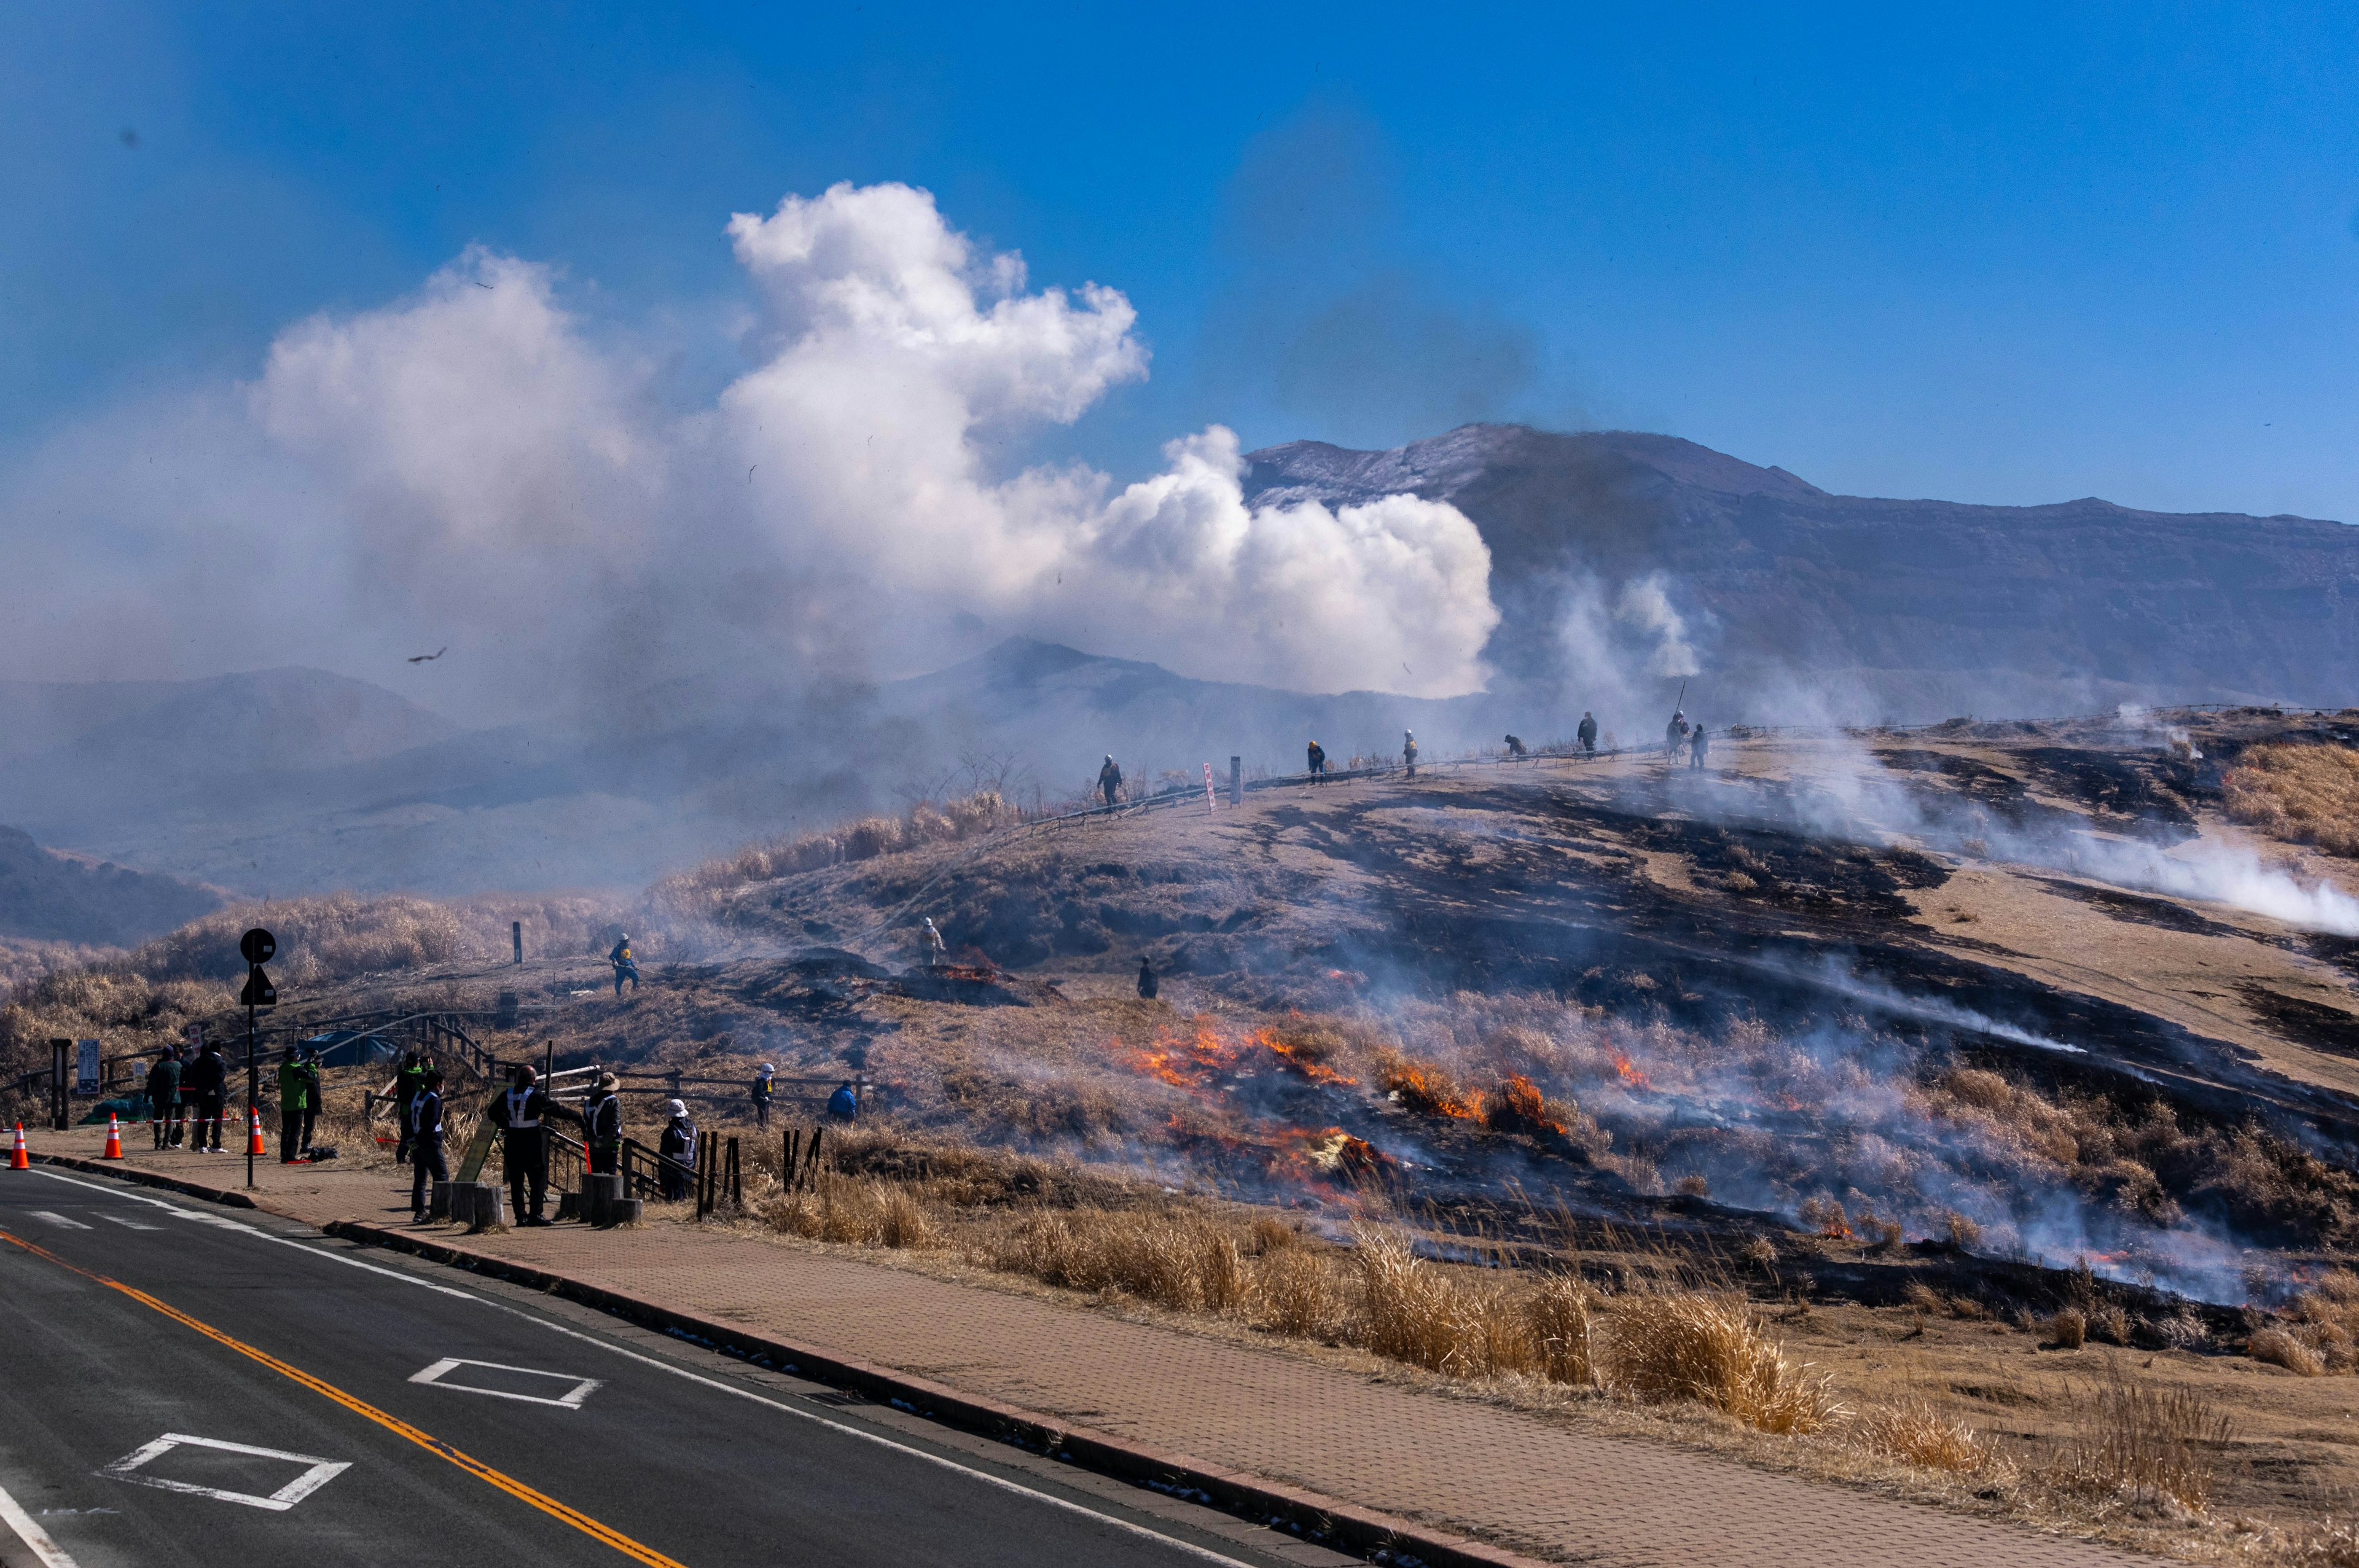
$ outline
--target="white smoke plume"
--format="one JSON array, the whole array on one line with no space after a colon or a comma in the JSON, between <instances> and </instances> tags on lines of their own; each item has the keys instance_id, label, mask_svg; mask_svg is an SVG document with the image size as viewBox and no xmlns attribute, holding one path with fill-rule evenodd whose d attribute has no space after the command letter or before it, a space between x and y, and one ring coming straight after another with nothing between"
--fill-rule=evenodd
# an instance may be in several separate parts
<instances>
[{"instance_id":1,"label":"white smoke plume","mask_svg":"<svg viewBox=\"0 0 2359 1568\"><path fill-rule=\"evenodd\" d=\"M249 643L268 660L354 668L444 640L522 699L752 663L772 671L821 659L897 675L939 658L952 616L1218 679L1445 696L1483 687L1482 648L1499 617L1488 596L1489 555L1473 524L1450 505L1396 495L1362 506L1247 507L1236 437L1218 425L1170 443L1164 471L1128 486L1077 463L999 470L993 458L1012 438L1078 419L1111 388L1147 373L1132 306L1113 287L1030 290L1020 256L979 251L910 186L842 186L729 222L736 255L760 293L755 365L701 408L665 409L655 395L656 365L572 313L554 266L473 248L405 300L289 326L241 399L216 393L70 433L0 483L7 516L86 519L91 533L38 562L55 581L49 632L97 651L128 603L186 661L202 626L234 628L202 645L229 662ZM162 447L172 454L168 490L130 468ZM252 555L243 570L198 564L232 543Z\"/></svg>"}]
</instances>

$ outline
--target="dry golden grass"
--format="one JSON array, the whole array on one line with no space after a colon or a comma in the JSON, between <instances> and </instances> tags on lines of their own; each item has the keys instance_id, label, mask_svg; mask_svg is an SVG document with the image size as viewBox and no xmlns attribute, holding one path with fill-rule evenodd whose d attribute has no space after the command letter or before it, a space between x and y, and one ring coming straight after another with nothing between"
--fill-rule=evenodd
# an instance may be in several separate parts
<instances>
[{"instance_id":1,"label":"dry golden grass","mask_svg":"<svg viewBox=\"0 0 2359 1568\"><path fill-rule=\"evenodd\" d=\"M1863 1411L1850 1429L1853 1440L1869 1452L1922 1468L1964 1474L1979 1472L2004 1463L1985 1437L1967 1422L1920 1400L1908 1400L1890 1406L1872 1407Z\"/></svg>"},{"instance_id":2,"label":"dry golden grass","mask_svg":"<svg viewBox=\"0 0 2359 1568\"><path fill-rule=\"evenodd\" d=\"M2267 1328L2253 1334L2248 1342L2248 1355L2255 1360L2277 1366L2304 1377L2319 1377L2327 1371L2326 1362L2319 1353L2282 1328Z\"/></svg>"},{"instance_id":3,"label":"dry golden grass","mask_svg":"<svg viewBox=\"0 0 2359 1568\"><path fill-rule=\"evenodd\" d=\"M776 1190L750 1203L756 1217L774 1229L811 1239L869 1247L912 1249L934 1246L940 1238L933 1220L916 1195L899 1184L846 1177L833 1172L822 1172L810 1188L789 1194Z\"/></svg>"},{"instance_id":4,"label":"dry golden grass","mask_svg":"<svg viewBox=\"0 0 2359 1568\"><path fill-rule=\"evenodd\" d=\"M956 842L985 834L1021 820L1017 809L995 791L983 791L939 804L923 802L900 817L871 816L815 832L759 841L664 880L650 892L653 903L668 913L702 916L718 908L733 892L748 884L936 844Z\"/></svg>"},{"instance_id":5,"label":"dry golden grass","mask_svg":"<svg viewBox=\"0 0 2359 1568\"><path fill-rule=\"evenodd\" d=\"M1623 1298L1614 1310L1605 1381L1612 1390L1648 1403L1692 1399L1759 1430L1775 1433L1812 1433L1848 1413L1834 1399L1829 1380L1788 1361L1780 1346L1763 1336L1741 1297L1711 1293L1646 1293Z\"/></svg>"},{"instance_id":6,"label":"dry golden grass","mask_svg":"<svg viewBox=\"0 0 2359 1568\"><path fill-rule=\"evenodd\" d=\"M2199 1394L2183 1388L2165 1389L2115 1378L2093 1390L2080 1407L2085 1411L2074 1437L2043 1477L2063 1490L2100 1496L2167 1497L2190 1509L2201 1510L2210 1497L2215 1455L2234 1441L2234 1424Z\"/></svg>"},{"instance_id":7,"label":"dry golden grass","mask_svg":"<svg viewBox=\"0 0 2359 1568\"><path fill-rule=\"evenodd\" d=\"M2359 751L2320 745L2261 745L2249 748L2223 776L2223 784L2228 816L2282 840L2313 845L2339 855L2359 855Z\"/></svg>"}]
</instances>

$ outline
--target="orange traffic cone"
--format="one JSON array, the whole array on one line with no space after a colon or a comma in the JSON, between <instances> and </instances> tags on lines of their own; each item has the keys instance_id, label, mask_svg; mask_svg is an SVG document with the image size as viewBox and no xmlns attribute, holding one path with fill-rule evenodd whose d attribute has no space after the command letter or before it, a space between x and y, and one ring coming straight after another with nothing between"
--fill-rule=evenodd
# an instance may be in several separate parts
<instances>
[{"instance_id":1,"label":"orange traffic cone","mask_svg":"<svg viewBox=\"0 0 2359 1568\"><path fill-rule=\"evenodd\" d=\"M250 1111L250 1127L248 1153L256 1157L266 1153L257 1107Z\"/></svg>"},{"instance_id":2,"label":"orange traffic cone","mask_svg":"<svg viewBox=\"0 0 2359 1568\"><path fill-rule=\"evenodd\" d=\"M110 1113L109 1130L103 1158L109 1160L121 1160L125 1158L120 1138L118 1119L114 1113Z\"/></svg>"},{"instance_id":3,"label":"orange traffic cone","mask_svg":"<svg viewBox=\"0 0 2359 1568\"><path fill-rule=\"evenodd\" d=\"M14 1145L10 1164L12 1170L29 1170L30 1162L22 1122L16 1123Z\"/></svg>"}]
</instances>

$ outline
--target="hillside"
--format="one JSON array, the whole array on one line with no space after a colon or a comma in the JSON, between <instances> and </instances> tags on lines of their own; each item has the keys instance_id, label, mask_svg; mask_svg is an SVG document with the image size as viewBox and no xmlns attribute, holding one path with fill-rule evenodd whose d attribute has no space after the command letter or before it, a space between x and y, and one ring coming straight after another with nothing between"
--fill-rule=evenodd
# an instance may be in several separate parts
<instances>
[{"instance_id":1,"label":"hillside","mask_svg":"<svg viewBox=\"0 0 2359 1568\"><path fill-rule=\"evenodd\" d=\"M1778 697L1806 688L1844 719L2084 712L2123 701L2271 701L2336 707L2359 697L2359 528L2302 518L2147 513L2092 498L2027 508L1832 495L1778 468L1760 468L1676 438L1624 432L1560 435L1511 426L1470 426L1391 451L1359 452L1303 441L1251 453L1246 485L1256 501L1360 501L1403 490L1454 503L1477 524L1493 554L1493 595L1506 615L1489 653L1506 678L1579 685L1591 672L1565 652L1568 592L1586 578L1606 591L1660 572L1699 656L1700 688L1762 720ZM1603 616L1602 632L1633 635Z\"/></svg>"},{"instance_id":2,"label":"hillside","mask_svg":"<svg viewBox=\"0 0 2359 1568\"><path fill-rule=\"evenodd\" d=\"M105 946L129 946L170 930L213 910L223 903L219 893L175 879L136 871L111 863L95 864L45 849L20 829L0 827L0 939Z\"/></svg>"}]
</instances>

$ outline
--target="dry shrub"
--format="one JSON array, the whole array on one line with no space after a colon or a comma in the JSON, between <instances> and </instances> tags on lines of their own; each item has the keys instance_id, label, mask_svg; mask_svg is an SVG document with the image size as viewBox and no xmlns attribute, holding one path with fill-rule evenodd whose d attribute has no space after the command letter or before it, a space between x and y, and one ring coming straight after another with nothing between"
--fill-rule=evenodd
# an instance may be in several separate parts
<instances>
[{"instance_id":1,"label":"dry shrub","mask_svg":"<svg viewBox=\"0 0 2359 1568\"><path fill-rule=\"evenodd\" d=\"M931 1218L915 1194L899 1184L847 1178L824 1171L810 1189L791 1194L775 1193L753 1206L758 1217L775 1229L811 1239L875 1248L916 1249L938 1245L939 1235Z\"/></svg>"},{"instance_id":2,"label":"dry shrub","mask_svg":"<svg viewBox=\"0 0 2359 1568\"><path fill-rule=\"evenodd\" d=\"M1756 1326L1740 1297L1704 1293L1644 1293L1623 1298L1614 1317L1605 1381L1614 1391L1649 1404L1692 1399L1767 1433L1789 1433L1815 1432L1841 1414L1827 1377L1813 1377L1786 1357L1781 1346L1766 1338Z\"/></svg>"},{"instance_id":3,"label":"dry shrub","mask_svg":"<svg viewBox=\"0 0 2359 1568\"><path fill-rule=\"evenodd\" d=\"M2339 747L2310 745L2265 745L2249 748L2222 779L2228 816L2281 840L2310 844L2340 855L2359 855L2359 752Z\"/></svg>"},{"instance_id":4,"label":"dry shrub","mask_svg":"<svg viewBox=\"0 0 2359 1568\"><path fill-rule=\"evenodd\" d=\"M1378 1054L1377 1079L1379 1087L1407 1108L1419 1114L1470 1119L1479 1115L1480 1097L1468 1094L1444 1067L1434 1062L1412 1059L1388 1050Z\"/></svg>"},{"instance_id":5,"label":"dry shrub","mask_svg":"<svg viewBox=\"0 0 2359 1568\"><path fill-rule=\"evenodd\" d=\"M1951 1209L1942 1216L1945 1233L1951 1245L1962 1250L1971 1250L1979 1245L1982 1239L1982 1230L1980 1225L1969 1217Z\"/></svg>"},{"instance_id":6,"label":"dry shrub","mask_svg":"<svg viewBox=\"0 0 2359 1568\"><path fill-rule=\"evenodd\" d=\"M2064 1489L2102 1496L2124 1494L2167 1497L2193 1510L2203 1509L2213 1475L2209 1452L2224 1448L2234 1438L2234 1424L2199 1394L2186 1388L2159 1389L2116 1377L2086 1399L2069 1401L2083 1413L2065 1450L2046 1475L2049 1482Z\"/></svg>"},{"instance_id":7,"label":"dry shrub","mask_svg":"<svg viewBox=\"0 0 2359 1568\"><path fill-rule=\"evenodd\" d=\"M1298 1227L1270 1216L1263 1215L1253 1218L1248 1230L1252 1249L1256 1255L1266 1256L1299 1245L1304 1240Z\"/></svg>"},{"instance_id":8,"label":"dry shrub","mask_svg":"<svg viewBox=\"0 0 2359 1568\"><path fill-rule=\"evenodd\" d=\"M2327 1369L2325 1360L2318 1352L2284 1329L2267 1328L2255 1333L2248 1341L2247 1353L2252 1359L2282 1368L2303 1377L2322 1376Z\"/></svg>"},{"instance_id":9,"label":"dry shrub","mask_svg":"<svg viewBox=\"0 0 2359 1568\"><path fill-rule=\"evenodd\" d=\"M1232 1312L1243 1307L1247 1298L1249 1276L1235 1239L1227 1230L1194 1215L1079 1210L1070 1215L1035 1212L1001 1239L990 1260L1005 1271L1027 1273L1052 1285L1090 1292L1115 1290L1179 1311Z\"/></svg>"},{"instance_id":10,"label":"dry shrub","mask_svg":"<svg viewBox=\"0 0 2359 1568\"><path fill-rule=\"evenodd\" d=\"M2065 1307L2046 1320L2045 1327L2050 1347L2077 1351L2084 1346L2087 1336L2087 1316L2080 1308Z\"/></svg>"},{"instance_id":11,"label":"dry shrub","mask_svg":"<svg viewBox=\"0 0 2359 1568\"><path fill-rule=\"evenodd\" d=\"M1997 1462L1990 1444L1973 1427L1922 1400L1912 1400L1895 1406L1872 1407L1862 1413L1853 1430L1854 1441L1868 1451L1921 1467L1962 1473L1980 1472Z\"/></svg>"},{"instance_id":12,"label":"dry shrub","mask_svg":"<svg viewBox=\"0 0 2359 1568\"><path fill-rule=\"evenodd\" d=\"M1343 1306L1335 1274L1327 1258L1319 1252L1297 1247L1265 1253L1257 1272L1258 1322L1274 1331L1300 1337L1325 1339L1335 1337L1341 1331Z\"/></svg>"},{"instance_id":13,"label":"dry shrub","mask_svg":"<svg viewBox=\"0 0 2359 1568\"><path fill-rule=\"evenodd\" d=\"M1439 1372L1469 1373L1479 1359L1475 1343L1482 1331L1482 1315L1464 1292L1437 1268L1416 1257L1405 1238L1364 1229L1355 1237L1353 1261L1362 1294L1363 1344L1374 1353Z\"/></svg>"},{"instance_id":14,"label":"dry shrub","mask_svg":"<svg viewBox=\"0 0 2359 1568\"><path fill-rule=\"evenodd\" d=\"M1592 1384L1594 1375L1592 1350L1592 1299L1589 1290L1577 1278L1553 1274L1542 1280L1538 1289L1524 1301L1524 1312L1530 1336L1538 1357L1538 1373L1550 1381L1580 1387Z\"/></svg>"},{"instance_id":15,"label":"dry shrub","mask_svg":"<svg viewBox=\"0 0 2359 1568\"><path fill-rule=\"evenodd\" d=\"M1020 819L1017 810L995 791L984 790L940 804L920 803L903 818L876 816L859 818L822 831L759 841L664 880L651 892L651 901L660 909L698 915L712 914L733 893L749 884L940 843L962 841L1012 825Z\"/></svg>"}]
</instances>

